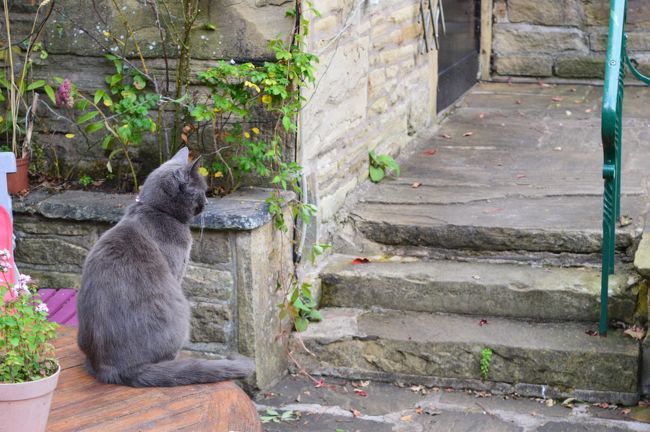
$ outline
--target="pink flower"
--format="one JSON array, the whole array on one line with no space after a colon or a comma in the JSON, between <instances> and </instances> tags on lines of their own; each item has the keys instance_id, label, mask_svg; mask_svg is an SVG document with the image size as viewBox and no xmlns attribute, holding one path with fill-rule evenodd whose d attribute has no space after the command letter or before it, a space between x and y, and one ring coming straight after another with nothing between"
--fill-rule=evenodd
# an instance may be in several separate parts
<instances>
[{"instance_id":1,"label":"pink flower","mask_svg":"<svg viewBox=\"0 0 650 432\"><path fill-rule=\"evenodd\" d=\"M56 95L56 106L65 106L69 108L73 108L74 101L72 97L72 90L71 83L69 79L65 79L62 83L57 90Z\"/></svg>"},{"instance_id":2,"label":"pink flower","mask_svg":"<svg viewBox=\"0 0 650 432\"><path fill-rule=\"evenodd\" d=\"M41 312L48 313L49 311L48 307L47 306L45 303L41 303L37 305L35 309L37 312Z\"/></svg>"}]
</instances>

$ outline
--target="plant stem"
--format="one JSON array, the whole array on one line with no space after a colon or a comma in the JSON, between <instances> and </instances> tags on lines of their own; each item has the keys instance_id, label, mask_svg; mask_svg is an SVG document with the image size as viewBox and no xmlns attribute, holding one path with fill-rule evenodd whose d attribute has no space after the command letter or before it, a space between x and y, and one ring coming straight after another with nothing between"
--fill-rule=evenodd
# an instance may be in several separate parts
<instances>
[{"instance_id":1,"label":"plant stem","mask_svg":"<svg viewBox=\"0 0 650 432\"><path fill-rule=\"evenodd\" d=\"M12 125L12 150L14 154L17 154L17 119L18 115L17 110L16 92L15 85L14 69L11 32L10 28L9 9L8 0L3 0L5 24L6 28L7 42L8 47L7 52L9 62L10 80L10 105Z\"/></svg>"}]
</instances>

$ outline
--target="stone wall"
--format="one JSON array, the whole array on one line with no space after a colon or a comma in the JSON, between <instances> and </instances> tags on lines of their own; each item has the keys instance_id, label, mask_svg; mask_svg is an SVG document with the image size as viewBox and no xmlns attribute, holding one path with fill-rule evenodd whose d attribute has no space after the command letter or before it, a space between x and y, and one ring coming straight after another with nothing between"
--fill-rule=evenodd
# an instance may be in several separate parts
<instances>
[{"instance_id":1,"label":"stone wall","mask_svg":"<svg viewBox=\"0 0 650 432\"><path fill-rule=\"evenodd\" d=\"M603 78L606 52L610 2L606 0L494 0L493 49L493 72L499 76L517 76L579 78ZM627 31L629 36L628 49L631 58L644 74L650 74L650 10L646 0L628 0Z\"/></svg>"},{"instance_id":2,"label":"stone wall","mask_svg":"<svg viewBox=\"0 0 650 432\"><path fill-rule=\"evenodd\" d=\"M301 118L300 138L303 164L320 211L320 222L327 224L334 220L347 195L368 177L368 150L396 155L416 134L425 130L435 118L435 98L437 71L436 52L423 53L422 25L420 21L420 2L415 0L402 0L371 2L360 0L321 0L314 2L322 17L314 19L309 41L311 50L319 54L320 62L317 76L318 84L316 90L307 94L308 103ZM320 237L327 236L324 230Z\"/></svg>"},{"instance_id":3,"label":"stone wall","mask_svg":"<svg viewBox=\"0 0 650 432\"><path fill-rule=\"evenodd\" d=\"M276 290L276 281L283 271L291 271L291 246L273 226L264 201L269 191L250 189L221 200L211 199L201 219L196 220L193 231L194 242L183 288L192 306L191 335L185 349L211 356L219 356L235 351L256 359L256 376L253 384L261 388L269 386L286 371L286 358L285 339L275 337L288 329L279 322L277 305L282 302L281 293ZM124 209L134 198L129 195L111 195L78 191L70 191L55 195L32 193L24 200L14 200L14 230L16 237L15 258L20 271L34 277L41 287L60 288L69 287L78 288L83 264L88 252L97 239L119 219Z\"/></svg>"}]
</instances>

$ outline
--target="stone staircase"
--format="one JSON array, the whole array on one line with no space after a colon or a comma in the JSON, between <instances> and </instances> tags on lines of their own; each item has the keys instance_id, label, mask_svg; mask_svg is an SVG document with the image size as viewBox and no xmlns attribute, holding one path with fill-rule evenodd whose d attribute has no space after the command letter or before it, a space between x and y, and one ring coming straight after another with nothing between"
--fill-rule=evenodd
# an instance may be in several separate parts
<instances>
[{"instance_id":1,"label":"stone staircase","mask_svg":"<svg viewBox=\"0 0 650 432\"><path fill-rule=\"evenodd\" d=\"M595 336L600 304L600 272L599 265L601 209L600 155L598 122L589 113L599 108L593 87L576 88L482 84L471 91L442 124L438 137L421 142L400 160L403 177L360 190L335 243L335 253L320 272L323 322L311 324L308 330L292 337L291 346L301 365L313 374L354 379L367 379L493 391L548 398L573 397L583 400L632 404L638 400L641 365L641 345L614 324L639 320L637 305L642 279L632 265L648 206L644 174L629 167L623 174L623 212L631 222L617 231L617 274L610 280L610 330L607 337ZM585 109L570 108L583 115L564 118L567 107L553 109L553 96L582 98ZM486 373L481 373L482 350L493 351ZM627 147L638 146L631 138Z\"/></svg>"}]
</instances>

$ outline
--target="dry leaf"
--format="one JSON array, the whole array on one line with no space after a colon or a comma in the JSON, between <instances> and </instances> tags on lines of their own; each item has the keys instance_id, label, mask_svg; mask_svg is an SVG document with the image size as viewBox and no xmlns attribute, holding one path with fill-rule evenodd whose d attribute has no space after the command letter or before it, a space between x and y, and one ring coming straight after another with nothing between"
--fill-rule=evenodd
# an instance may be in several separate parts
<instances>
[{"instance_id":1,"label":"dry leaf","mask_svg":"<svg viewBox=\"0 0 650 432\"><path fill-rule=\"evenodd\" d=\"M518 100L515 100L515 104L520 105L522 104L522 101L520 99L516 99Z\"/></svg>"},{"instance_id":2,"label":"dry leaf","mask_svg":"<svg viewBox=\"0 0 650 432\"><path fill-rule=\"evenodd\" d=\"M554 151L562 151L562 147L558 146L559 147L554 147Z\"/></svg>"},{"instance_id":3,"label":"dry leaf","mask_svg":"<svg viewBox=\"0 0 650 432\"><path fill-rule=\"evenodd\" d=\"M575 92L578 90L576 88L572 88L571 87L570 92Z\"/></svg>"},{"instance_id":4,"label":"dry leaf","mask_svg":"<svg viewBox=\"0 0 650 432\"><path fill-rule=\"evenodd\" d=\"M625 215L621 215L618 222L619 222L619 227L624 227L629 225L632 224L633 220L631 217Z\"/></svg>"},{"instance_id":5,"label":"dry leaf","mask_svg":"<svg viewBox=\"0 0 650 432\"><path fill-rule=\"evenodd\" d=\"M629 408L625 408L621 410L622 414L627 415L631 412L631 409Z\"/></svg>"},{"instance_id":6,"label":"dry leaf","mask_svg":"<svg viewBox=\"0 0 650 432\"><path fill-rule=\"evenodd\" d=\"M553 98L552 96L552 101L557 102L558 102L562 101L562 97L558 96L554 96Z\"/></svg>"},{"instance_id":7,"label":"dry leaf","mask_svg":"<svg viewBox=\"0 0 650 432\"><path fill-rule=\"evenodd\" d=\"M645 334L645 330L641 327L635 326L625 330L624 333L625 334L637 340L642 340Z\"/></svg>"},{"instance_id":8,"label":"dry leaf","mask_svg":"<svg viewBox=\"0 0 650 432\"><path fill-rule=\"evenodd\" d=\"M551 407L553 407L556 403L554 399L547 399L545 402L546 406Z\"/></svg>"},{"instance_id":9,"label":"dry leaf","mask_svg":"<svg viewBox=\"0 0 650 432\"><path fill-rule=\"evenodd\" d=\"M359 264L363 264L370 263L370 260L367 258L354 258L351 263L355 265Z\"/></svg>"},{"instance_id":10,"label":"dry leaf","mask_svg":"<svg viewBox=\"0 0 650 432\"><path fill-rule=\"evenodd\" d=\"M574 408L576 400L575 398L567 398L562 402L562 406L569 408Z\"/></svg>"},{"instance_id":11,"label":"dry leaf","mask_svg":"<svg viewBox=\"0 0 650 432\"><path fill-rule=\"evenodd\" d=\"M478 275L473 275L472 278L476 280L480 280L480 276Z\"/></svg>"},{"instance_id":12,"label":"dry leaf","mask_svg":"<svg viewBox=\"0 0 650 432\"><path fill-rule=\"evenodd\" d=\"M642 400L641 399L638 403L638 406L644 408L650 406L650 401Z\"/></svg>"},{"instance_id":13,"label":"dry leaf","mask_svg":"<svg viewBox=\"0 0 650 432\"><path fill-rule=\"evenodd\" d=\"M591 113L593 110L590 108L586 109L585 108L585 113Z\"/></svg>"},{"instance_id":14,"label":"dry leaf","mask_svg":"<svg viewBox=\"0 0 650 432\"><path fill-rule=\"evenodd\" d=\"M422 407L417 406L419 407L416 407L415 410L416 414L424 414L424 409L423 411Z\"/></svg>"},{"instance_id":15,"label":"dry leaf","mask_svg":"<svg viewBox=\"0 0 650 432\"><path fill-rule=\"evenodd\" d=\"M362 415L361 412L355 409L350 409L350 410L352 413L354 417L360 417Z\"/></svg>"},{"instance_id":16,"label":"dry leaf","mask_svg":"<svg viewBox=\"0 0 650 432\"><path fill-rule=\"evenodd\" d=\"M600 402L602 403L595 403L592 405L603 409L607 409L611 406L609 404L605 402Z\"/></svg>"},{"instance_id":17,"label":"dry leaf","mask_svg":"<svg viewBox=\"0 0 650 432\"><path fill-rule=\"evenodd\" d=\"M401 417L400 416L400 420L404 422L411 422L412 418L412 415L405 415Z\"/></svg>"},{"instance_id":18,"label":"dry leaf","mask_svg":"<svg viewBox=\"0 0 650 432\"><path fill-rule=\"evenodd\" d=\"M516 176L517 179L522 179L527 177L528 176L524 173L520 173L522 172L516 174Z\"/></svg>"},{"instance_id":19,"label":"dry leaf","mask_svg":"<svg viewBox=\"0 0 650 432\"><path fill-rule=\"evenodd\" d=\"M427 149L422 152L423 155L432 156L436 153L437 150L435 149Z\"/></svg>"},{"instance_id":20,"label":"dry leaf","mask_svg":"<svg viewBox=\"0 0 650 432\"><path fill-rule=\"evenodd\" d=\"M512 79L510 76L507 81L508 86L512 86Z\"/></svg>"},{"instance_id":21,"label":"dry leaf","mask_svg":"<svg viewBox=\"0 0 650 432\"><path fill-rule=\"evenodd\" d=\"M422 186L422 183L421 182L415 182L410 186L413 188L420 188L418 187Z\"/></svg>"},{"instance_id":22,"label":"dry leaf","mask_svg":"<svg viewBox=\"0 0 650 432\"><path fill-rule=\"evenodd\" d=\"M369 394L365 391L361 389L356 388L355 390L354 388L354 392L358 395L363 397L367 397L368 395Z\"/></svg>"},{"instance_id":23,"label":"dry leaf","mask_svg":"<svg viewBox=\"0 0 650 432\"><path fill-rule=\"evenodd\" d=\"M567 116L571 116L572 114L572 112L568 110L566 110L565 113Z\"/></svg>"},{"instance_id":24,"label":"dry leaf","mask_svg":"<svg viewBox=\"0 0 650 432\"><path fill-rule=\"evenodd\" d=\"M314 387L316 388L320 388L324 386L325 384L325 380L322 378L315 383Z\"/></svg>"},{"instance_id":25,"label":"dry leaf","mask_svg":"<svg viewBox=\"0 0 650 432\"><path fill-rule=\"evenodd\" d=\"M446 134L441 134L440 136L445 139L451 139L451 136L450 135L445 133Z\"/></svg>"},{"instance_id":26,"label":"dry leaf","mask_svg":"<svg viewBox=\"0 0 650 432\"><path fill-rule=\"evenodd\" d=\"M354 381L351 383L353 387L359 387L363 388L368 386L370 383L369 379L365 381L361 380L359 381Z\"/></svg>"},{"instance_id":27,"label":"dry leaf","mask_svg":"<svg viewBox=\"0 0 650 432\"><path fill-rule=\"evenodd\" d=\"M598 334L598 332L594 330L586 330L585 333L590 336L597 336Z\"/></svg>"},{"instance_id":28,"label":"dry leaf","mask_svg":"<svg viewBox=\"0 0 650 432\"><path fill-rule=\"evenodd\" d=\"M488 324L488 320L486 319L481 319L479 322L479 326L483 326Z\"/></svg>"},{"instance_id":29,"label":"dry leaf","mask_svg":"<svg viewBox=\"0 0 650 432\"><path fill-rule=\"evenodd\" d=\"M484 113L480 113L479 116L480 119L482 119L486 116L485 115Z\"/></svg>"},{"instance_id":30,"label":"dry leaf","mask_svg":"<svg viewBox=\"0 0 650 432\"><path fill-rule=\"evenodd\" d=\"M474 135L474 132L468 131L463 134L463 137L470 137Z\"/></svg>"}]
</instances>

